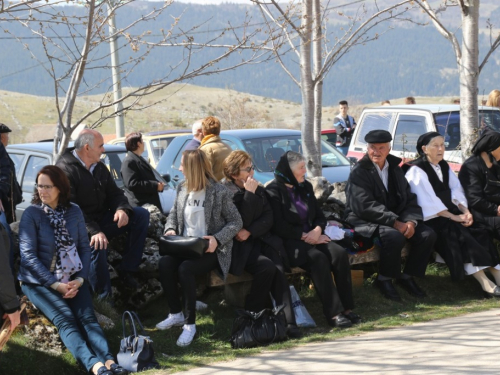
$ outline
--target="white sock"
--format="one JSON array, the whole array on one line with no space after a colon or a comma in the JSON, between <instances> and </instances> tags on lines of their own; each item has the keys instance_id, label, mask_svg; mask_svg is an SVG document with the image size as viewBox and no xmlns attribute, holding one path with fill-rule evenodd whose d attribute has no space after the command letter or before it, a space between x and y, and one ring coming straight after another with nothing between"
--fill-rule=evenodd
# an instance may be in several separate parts
<instances>
[{"instance_id":1,"label":"white sock","mask_svg":"<svg viewBox=\"0 0 500 375\"><path fill-rule=\"evenodd\" d=\"M483 290L487 292L492 293L494 290L496 286L485 274L483 270L480 270L472 275L480 284Z\"/></svg>"}]
</instances>

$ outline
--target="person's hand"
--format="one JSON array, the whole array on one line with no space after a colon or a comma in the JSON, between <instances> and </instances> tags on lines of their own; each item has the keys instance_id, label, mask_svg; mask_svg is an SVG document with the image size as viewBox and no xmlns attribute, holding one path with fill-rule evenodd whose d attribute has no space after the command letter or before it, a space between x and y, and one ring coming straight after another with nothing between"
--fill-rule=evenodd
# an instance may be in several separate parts
<instances>
[{"instance_id":1,"label":"person's hand","mask_svg":"<svg viewBox=\"0 0 500 375\"><path fill-rule=\"evenodd\" d=\"M407 228L404 234L405 238L409 239L414 236L415 230L415 226L414 222L408 221L406 224Z\"/></svg>"},{"instance_id":2,"label":"person's hand","mask_svg":"<svg viewBox=\"0 0 500 375\"><path fill-rule=\"evenodd\" d=\"M245 182L244 180L244 189L250 192L255 193L259 183L253 178L249 176Z\"/></svg>"},{"instance_id":3,"label":"person's hand","mask_svg":"<svg viewBox=\"0 0 500 375\"><path fill-rule=\"evenodd\" d=\"M67 283L68 287L74 289L79 289L83 284L79 281L81 280L72 280Z\"/></svg>"},{"instance_id":4,"label":"person's hand","mask_svg":"<svg viewBox=\"0 0 500 375\"><path fill-rule=\"evenodd\" d=\"M473 218L472 214L468 213L464 213L464 214L458 216L462 219L462 225L465 227L470 227L473 223Z\"/></svg>"},{"instance_id":5,"label":"person's hand","mask_svg":"<svg viewBox=\"0 0 500 375\"><path fill-rule=\"evenodd\" d=\"M325 244L330 242L331 241L330 237L327 236L327 235L321 234L316 243L317 244Z\"/></svg>"},{"instance_id":6,"label":"person's hand","mask_svg":"<svg viewBox=\"0 0 500 375\"><path fill-rule=\"evenodd\" d=\"M175 231L170 229L170 230L165 231L164 235L167 236L172 236L176 235L176 232Z\"/></svg>"},{"instance_id":7,"label":"person's hand","mask_svg":"<svg viewBox=\"0 0 500 375\"><path fill-rule=\"evenodd\" d=\"M500 204L497 208L497 216L500 216Z\"/></svg>"},{"instance_id":8,"label":"person's hand","mask_svg":"<svg viewBox=\"0 0 500 375\"><path fill-rule=\"evenodd\" d=\"M125 211L121 210L117 210L115 213L113 220L114 222L118 222L117 223L118 228L120 228L127 225L129 220L128 216Z\"/></svg>"},{"instance_id":9,"label":"person's hand","mask_svg":"<svg viewBox=\"0 0 500 375\"><path fill-rule=\"evenodd\" d=\"M307 243L310 244L316 244L318 240L321 235L322 230L321 229L318 225L317 227L310 231L304 235L303 235L301 239Z\"/></svg>"},{"instance_id":10,"label":"person's hand","mask_svg":"<svg viewBox=\"0 0 500 375\"><path fill-rule=\"evenodd\" d=\"M203 236L203 238L209 241L209 246L207 250L205 251L208 253L212 253L216 250L217 246L217 242L214 236Z\"/></svg>"},{"instance_id":11,"label":"person's hand","mask_svg":"<svg viewBox=\"0 0 500 375\"><path fill-rule=\"evenodd\" d=\"M488 169L490 169L492 166L492 164L490 160L489 154L485 152L481 152L481 157Z\"/></svg>"},{"instance_id":12,"label":"person's hand","mask_svg":"<svg viewBox=\"0 0 500 375\"><path fill-rule=\"evenodd\" d=\"M56 290L63 296L63 298L67 299L75 297L78 292L78 288L73 287L68 284L64 283L61 282L58 286Z\"/></svg>"},{"instance_id":13,"label":"person's hand","mask_svg":"<svg viewBox=\"0 0 500 375\"><path fill-rule=\"evenodd\" d=\"M158 192L163 192L165 185L164 183L160 182L158 182Z\"/></svg>"},{"instance_id":14,"label":"person's hand","mask_svg":"<svg viewBox=\"0 0 500 375\"><path fill-rule=\"evenodd\" d=\"M15 330L15 329L20 323L20 312L19 310L15 312L10 314L5 313L3 316L3 319L9 319L10 321L10 328L9 328L11 332Z\"/></svg>"},{"instance_id":15,"label":"person's hand","mask_svg":"<svg viewBox=\"0 0 500 375\"><path fill-rule=\"evenodd\" d=\"M108 241L106 236L102 231L91 237L90 246L92 246L97 250L103 250L107 249Z\"/></svg>"},{"instance_id":16,"label":"person's hand","mask_svg":"<svg viewBox=\"0 0 500 375\"><path fill-rule=\"evenodd\" d=\"M247 240L251 234L250 232L243 228L237 233L237 234L235 237L236 240L242 242Z\"/></svg>"},{"instance_id":17,"label":"person's hand","mask_svg":"<svg viewBox=\"0 0 500 375\"><path fill-rule=\"evenodd\" d=\"M398 220L396 220L393 225L394 229L398 230L400 233L404 235L407 230L407 224L402 222Z\"/></svg>"},{"instance_id":18,"label":"person's hand","mask_svg":"<svg viewBox=\"0 0 500 375\"><path fill-rule=\"evenodd\" d=\"M0 210L1 212L5 212L5 210L1 201L0 199Z\"/></svg>"}]
</instances>

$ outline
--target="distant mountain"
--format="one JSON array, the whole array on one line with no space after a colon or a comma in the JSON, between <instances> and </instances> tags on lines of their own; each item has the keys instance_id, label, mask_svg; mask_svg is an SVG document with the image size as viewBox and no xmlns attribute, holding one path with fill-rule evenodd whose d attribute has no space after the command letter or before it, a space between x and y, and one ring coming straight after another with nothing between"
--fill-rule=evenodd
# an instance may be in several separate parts
<instances>
[{"instance_id":1,"label":"distant mountain","mask_svg":"<svg viewBox=\"0 0 500 375\"><path fill-rule=\"evenodd\" d=\"M374 31L383 35L378 40L355 48L333 67L324 83L324 105L332 105L343 99L348 99L354 104L373 102L410 95L417 96L450 96L460 94L454 54L451 45L431 26L423 27L406 24L384 33L389 25L383 25ZM53 83L46 72L17 41L8 38L10 34L20 37L31 37L28 31L17 23L0 22L0 29L9 30L0 40L2 46L0 80L0 89L38 95L53 96ZM199 77L189 82L202 86L223 88L229 87L242 92L300 102L300 91L275 61L264 64L248 66L218 75ZM206 5L175 3L155 21L137 27L136 31L150 30L153 36L163 28L167 30L174 17L182 16L179 25L185 29L204 23L196 37L208 37L211 33L203 34L203 30L216 30L226 27L228 22L236 26L243 20L246 12L252 13L254 24L262 21L255 7L232 4ZM173 65L182 59L183 50L166 48L154 52L122 82L124 86L138 86L156 78L165 65ZM498 68L500 61L500 52L496 51L480 76L480 95L500 86ZM96 94L109 85L109 70L88 70L83 87L88 89L101 80L108 78L107 83L89 92ZM151 2L135 2L117 15L117 25L130 23L136 15L133 8L150 9L156 4ZM22 39L36 55L43 56L39 41L35 39ZM193 56L193 65L204 61L214 53L206 51ZM132 53L129 46L121 50L121 60L125 61ZM482 37L480 50L484 52L489 40ZM107 53L107 46L103 46L96 54L103 56ZM56 27L55 32L64 36L66 32L63 27ZM81 14L82 8L64 8L77 14ZM492 14L500 14L500 7L494 10ZM241 58L235 54L234 59ZM294 58L290 54L287 59Z\"/></svg>"}]
</instances>

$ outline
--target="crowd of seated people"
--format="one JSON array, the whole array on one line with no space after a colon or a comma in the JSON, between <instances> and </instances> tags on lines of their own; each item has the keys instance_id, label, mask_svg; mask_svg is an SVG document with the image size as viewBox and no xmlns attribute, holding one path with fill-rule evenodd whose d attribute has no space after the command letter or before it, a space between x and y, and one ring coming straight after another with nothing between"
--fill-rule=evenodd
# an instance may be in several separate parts
<instances>
[{"instance_id":1,"label":"crowd of seated people","mask_svg":"<svg viewBox=\"0 0 500 375\"><path fill-rule=\"evenodd\" d=\"M164 255L159 262L160 280L169 309L164 320L155 325L160 330L183 327L176 345L185 346L191 345L196 333L196 277L217 269L225 280L229 273L239 276L244 270L253 275L252 285L245 299L245 309L256 312L271 306L271 296L277 305L284 304L288 337L301 337L293 311L286 273L292 267L300 267L308 273L321 304L326 322L333 327L346 328L361 322L362 318L355 313L348 251L324 233L327 222L306 175L306 158L298 152L286 151L278 159L273 180L264 188L254 178L254 167L251 155L243 151L232 151L222 160L202 146L219 142L220 123L212 117L202 122L203 133L209 137L200 147L183 151L180 169L185 178L178 186L175 203L167 219L164 235L196 236L208 240L208 248L201 258L192 261ZM386 298L396 301L402 300L396 285L418 299L427 296L415 279L423 277L433 252L437 250L436 260L446 264L454 281L470 275L477 279L485 297L500 297L500 260L492 239L500 237L500 132L485 131L476 142L472 155L464 164L458 178L443 159L445 148L443 136L436 132L429 132L419 137L417 144L419 158L401 166L401 159L390 154L391 133L383 130L374 130L366 134L367 153L353 168L347 183L345 220L364 238L378 238L380 243L379 269L375 284ZM32 206L24 213L20 226L21 268L19 277L24 292L42 312L58 326L61 337L72 354L90 371L97 374L125 373L115 364L104 337L93 317L89 273L92 250L85 215L72 201L70 180L58 167L46 167L39 173ZM138 199L134 206L146 202L148 194L155 195L163 188L140 157L142 142L140 132L126 138L130 161L122 173ZM412 245L403 269L401 251L407 241ZM82 326L75 323L83 316L87 324ZM145 176L142 182L137 179L141 173ZM219 182L220 172L226 177ZM493 281L484 272L492 274Z\"/></svg>"}]
</instances>

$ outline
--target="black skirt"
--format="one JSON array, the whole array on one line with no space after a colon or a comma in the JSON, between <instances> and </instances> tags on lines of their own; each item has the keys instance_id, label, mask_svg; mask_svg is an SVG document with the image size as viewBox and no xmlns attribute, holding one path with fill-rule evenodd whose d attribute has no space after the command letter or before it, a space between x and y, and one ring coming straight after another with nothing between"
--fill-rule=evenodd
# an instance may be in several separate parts
<instances>
[{"instance_id":1,"label":"black skirt","mask_svg":"<svg viewBox=\"0 0 500 375\"><path fill-rule=\"evenodd\" d=\"M445 261L450 271L452 280L461 280L465 277L464 263L471 263L475 266L480 267L493 267L499 264L499 256L488 230L483 226L475 223L470 227L465 227L461 224L445 218L439 217L424 222L437 233L437 239L435 245L435 249Z\"/></svg>"}]
</instances>

